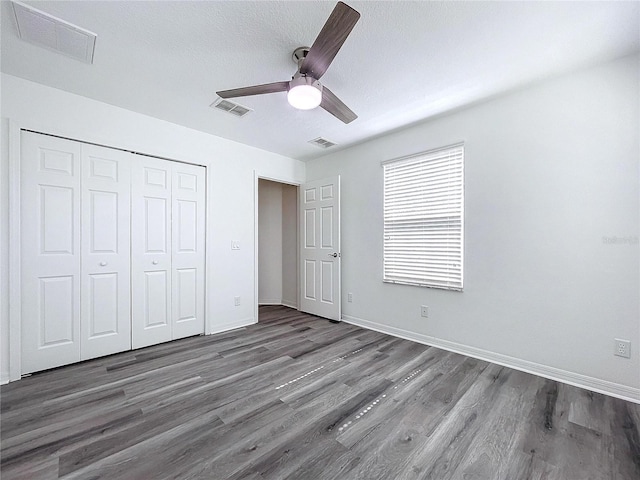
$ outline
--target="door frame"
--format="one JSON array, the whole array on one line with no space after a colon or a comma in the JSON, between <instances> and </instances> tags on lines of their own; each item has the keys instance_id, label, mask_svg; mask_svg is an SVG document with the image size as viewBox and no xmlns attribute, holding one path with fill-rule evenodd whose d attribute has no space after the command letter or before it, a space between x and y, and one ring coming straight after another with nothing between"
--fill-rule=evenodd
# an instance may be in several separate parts
<instances>
[{"instance_id":1,"label":"door frame","mask_svg":"<svg viewBox=\"0 0 640 480\"><path fill-rule=\"evenodd\" d=\"M9 119L8 145L9 153L8 179L9 183L9 216L8 220L9 228L8 268L9 332L8 356L9 360L9 378L1 380L11 381L20 380L22 368L21 361L21 307L22 303L21 286L21 218L20 214L21 204L21 178L20 171L21 153L20 142L22 128L15 120Z\"/></svg>"},{"instance_id":2,"label":"door frame","mask_svg":"<svg viewBox=\"0 0 640 480\"><path fill-rule=\"evenodd\" d=\"M299 208L300 188L303 183L296 179L282 177L259 173L257 170L254 170L254 319L253 324L258 323L259 315L259 220L258 216L259 212L259 180L266 180L296 187L297 191L296 208ZM299 246L300 232L300 228L299 215L296 215L296 257L300 262L300 250ZM300 280L299 267L296 270L296 283L297 291L296 295L297 299L298 309L300 304Z\"/></svg>"},{"instance_id":3,"label":"door frame","mask_svg":"<svg viewBox=\"0 0 640 480\"><path fill-rule=\"evenodd\" d=\"M208 162L197 163L130 150L124 146L113 146L113 139L101 137L99 133L91 140L84 140L77 138L77 134L54 125L34 122L24 123L8 117L9 126L8 133L8 180L9 184L8 219L9 230L8 235L8 270L9 334L8 355L9 359L8 378L0 378L0 384L20 380L22 371L21 358L22 353L21 336L22 325L21 310L22 306L21 277L21 179L20 171L21 163L21 131L26 130L37 133L61 137L69 140L111 148L176 162L202 166L205 168L205 239L212 239L212 212L208 205L212 195L212 185ZM213 284L210 280L212 276L212 242L205 241L205 316L204 335L211 334L214 329L209 313L211 309L209 288Z\"/></svg>"}]
</instances>

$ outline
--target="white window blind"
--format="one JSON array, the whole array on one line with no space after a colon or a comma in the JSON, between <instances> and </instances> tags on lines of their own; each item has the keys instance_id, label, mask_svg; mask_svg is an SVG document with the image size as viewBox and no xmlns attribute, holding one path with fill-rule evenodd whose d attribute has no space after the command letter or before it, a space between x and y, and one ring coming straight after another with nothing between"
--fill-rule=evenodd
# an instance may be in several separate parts
<instances>
[{"instance_id":1,"label":"white window blind","mask_svg":"<svg viewBox=\"0 0 640 480\"><path fill-rule=\"evenodd\" d=\"M383 280L387 282L456 290L463 290L463 250L464 224L463 220L464 194L463 186L464 170L464 146L460 144L405 158L384 162L384 271Z\"/></svg>"}]
</instances>

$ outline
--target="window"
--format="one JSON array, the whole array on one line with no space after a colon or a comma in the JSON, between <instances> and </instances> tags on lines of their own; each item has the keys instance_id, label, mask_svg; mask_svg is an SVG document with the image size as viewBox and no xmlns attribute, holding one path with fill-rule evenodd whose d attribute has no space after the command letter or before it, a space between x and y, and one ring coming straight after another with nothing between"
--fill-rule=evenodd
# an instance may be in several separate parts
<instances>
[{"instance_id":1,"label":"window","mask_svg":"<svg viewBox=\"0 0 640 480\"><path fill-rule=\"evenodd\" d=\"M384 267L383 282L413 285L454 290L463 290L463 238L464 234L463 209L464 204L463 173L464 147L460 144L383 163L384 177Z\"/></svg>"}]
</instances>

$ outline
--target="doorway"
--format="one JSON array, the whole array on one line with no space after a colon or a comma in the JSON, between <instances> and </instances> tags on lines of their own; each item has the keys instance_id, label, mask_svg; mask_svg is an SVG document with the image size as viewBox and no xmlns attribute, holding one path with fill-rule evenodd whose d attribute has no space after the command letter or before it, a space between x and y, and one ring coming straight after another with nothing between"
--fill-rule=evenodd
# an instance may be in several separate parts
<instances>
[{"instance_id":1,"label":"doorway","mask_svg":"<svg viewBox=\"0 0 640 480\"><path fill-rule=\"evenodd\" d=\"M298 187L293 185L259 178L258 183L258 305L280 305L293 308L298 310Z\"/></svg>"}]
</instances>

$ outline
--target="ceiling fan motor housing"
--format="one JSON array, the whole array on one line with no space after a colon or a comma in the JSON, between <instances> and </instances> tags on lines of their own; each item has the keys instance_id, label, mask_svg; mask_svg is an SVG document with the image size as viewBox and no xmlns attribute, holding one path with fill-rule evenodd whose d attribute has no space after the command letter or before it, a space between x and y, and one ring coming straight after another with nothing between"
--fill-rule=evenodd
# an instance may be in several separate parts
<instances>
[{"instance_id":1,"label":"ceiling fan motor housing","mask_svg":"<svg viewBox=\"0 0 640 480\"><path fill-rule=\"evenodd\" d=\"M298 72L295 74L290 82L289 89L290 90L297 86L304 85L308 85L316 88L322 92L322 86L320 82L316 79L312 77Z\"/></svg>"}]
</instances>

